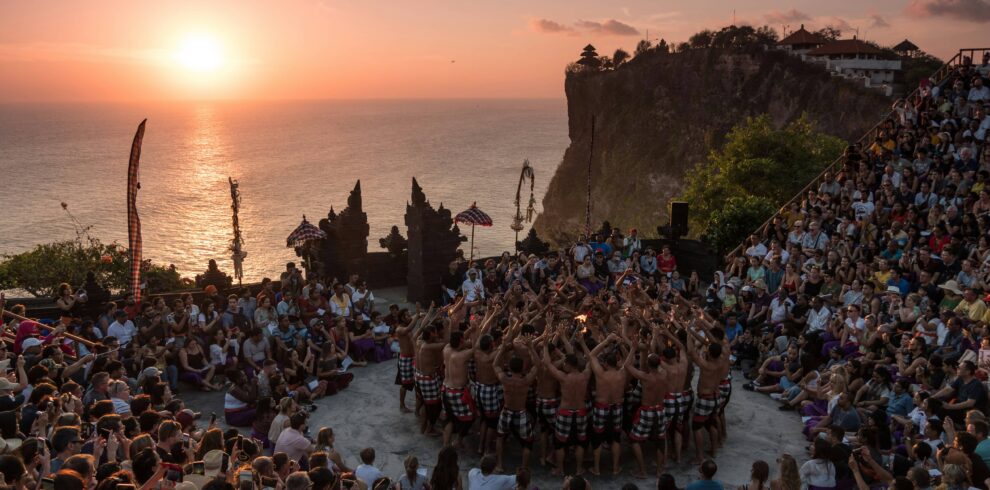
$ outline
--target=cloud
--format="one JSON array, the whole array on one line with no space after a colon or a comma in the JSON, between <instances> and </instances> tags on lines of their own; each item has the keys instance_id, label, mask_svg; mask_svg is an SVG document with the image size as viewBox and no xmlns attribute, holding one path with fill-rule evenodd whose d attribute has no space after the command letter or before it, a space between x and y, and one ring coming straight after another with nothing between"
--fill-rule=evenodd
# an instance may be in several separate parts
<instances>
[{"instance_id":1,"label":"cloud","mask_svg":"<svg viewBox=\"0 0 990 490\"><path fill-rule=\"evenodd\" d=\"M838 17L829 17L824 23L824 24L835 28L843 32L844 34L850 32L854 32L855 28L846 20ZM843 37L850 37L851 33L850 35Z\"/></svg>"},{"instance_id":2,"label":"cloud","mask_svg":"<svg viewBox=\"0 0 990 490\"><path fill-rule=\"evenodd\" d=\"M580 33L586 33L603 35L608 36L632 36L641 34L637 29L629 25L614 19L610 19L602 21L588 21L582 20L575 22L573 26L569 26L552 20L540 18L529 20L529 26L531 30L538 33L551 34L563 34L574 35Z\"/></svg>"},{"instance_id":3,"label":"cloud","mask_svg":"<svg viewBox=\"0 0 990 490\"><path fill-rule=\"evenodd\" d=\"M529 23L530 29L535 32L552 34L557 33L573 33L576 31L571 27L566 26L551 20L541 18L539 19L531 19Z\"/></svg>"},{"instance_id":4,"label":"cloud","mask_svg":"<svg viewBox=\"0 0 990 490\"><path fill-rule=\"evenodd\" d=\"M780 11L776 10L768 12L764 16L765 21L769 24L784 24L794 22L798 22L811 20L811 17L807 14L792 8L787 11Z\"/></svg>"},{"instance_id":5,"label":"cloud","mask_svg":"<svg viewBox=\"0 0 990 490\"><path fill-rule=\"evenodd\" d=\"M641 34L637 29L629 25L613 19L608 19L603 22L589 21L579 21L575 23L577 27L588 32L597 34L623 36L632 36Z\"/></svg>"},{"instance_id":6,"label":"cloud","mask_svg":"<svg viewBox=\"0 0 990 490\"><path fill-rule=\"evenodd\" d=\"M912 0L904 10L910 15L923 18L934 17L945 17L960 20L981 23L990 22L990 1L986 0Z\"/></svg>"},{"instance_id":7,"label":"cloud","mask_svg":"<svg viewBox=\"0 0 990 490\"><path fill-rule=\"evenodd\" d=\"M886 20L878 13L872 13L869 15L870 27L873 28L886 28L890 27L890 23Z\"/></svg>"}]
</instances>

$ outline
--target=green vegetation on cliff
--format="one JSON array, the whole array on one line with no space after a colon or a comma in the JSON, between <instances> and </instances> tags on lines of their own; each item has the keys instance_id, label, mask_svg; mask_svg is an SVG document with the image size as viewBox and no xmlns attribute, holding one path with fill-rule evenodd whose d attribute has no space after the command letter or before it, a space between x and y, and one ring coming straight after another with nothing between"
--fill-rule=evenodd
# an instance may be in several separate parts
<instances>
[{"instance_id":1,"label":"green vegetation on cliff","mask_svg":"<svg viewBox=\"0 0 990 490\"><path fill-rule=\"evenodd\" d=\"M710 152L706 162L687 175L684 193L681 199L691 203L691 229L705 237L720 251L735 246L772 214L775 210L799 191L842 153L845 144L842 140L819 131L805 114L779 129L775 128L770 115L759 115L736 126L727 134L725 145L719 150Z\"/></svg>"}]
</instances>

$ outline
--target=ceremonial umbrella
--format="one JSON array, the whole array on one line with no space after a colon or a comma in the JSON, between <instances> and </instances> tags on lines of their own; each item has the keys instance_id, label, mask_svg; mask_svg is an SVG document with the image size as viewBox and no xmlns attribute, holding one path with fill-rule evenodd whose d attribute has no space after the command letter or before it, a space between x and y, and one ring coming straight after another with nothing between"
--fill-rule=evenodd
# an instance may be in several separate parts
<instances>
[{"instance_id":1,"label":"ceremonial umbrella","mask_svg":"<svg viewBox=\"0 0 990 490\"><path fill-rule=\"evenodd\" d=\"M326 238L326 233L317 227L307 221L304 214L301 224L287 237L287 247L292 248L297 248L302 246L311 241ZM308 252L307 254L307 263L309 263Z\"/></svg>"},{"instance_id":2,"label":"ceremonial umbrella","mask_svg":"<svg viewBox=\"0 0 990 490\"><path fill-rule=\"evenodd\" d=\"M471 237L471 247L470 260L473 260L474 244L474 230L475 226L491 227L493 225L492 220L489 216L478 208L477 209L476 203L472 203L472 205L466 210L456 215L455 220L454 218L455 223L470 223L472 228Z\"/></svg>"}]
</instances>

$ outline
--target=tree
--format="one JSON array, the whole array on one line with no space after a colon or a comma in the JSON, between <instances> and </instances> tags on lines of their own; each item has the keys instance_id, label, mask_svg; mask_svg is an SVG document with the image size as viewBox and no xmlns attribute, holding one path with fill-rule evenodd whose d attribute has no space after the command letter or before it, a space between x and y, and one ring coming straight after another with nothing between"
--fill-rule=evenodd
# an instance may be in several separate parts
<instances>
[{"instance_id":1,"label":"tree","mask_svg":"<svg viewBox=\"0 0 990 490\"><path fill-rule=\"evenodd\" d=\"M746 237L764 223L766 219L774 213L777 208L769 199L757 196L748 195L729 198L721 208L712 213L707 229L703 237L705 241L712 245L720 255L744 241Z\"/></svg>"},{"instance_id":2,"label":"tree","mask_svg":"<svg viewBox=\"0 0 990 490\"><path fill-rule=\"evenodd\" d=\"M638 42L634 52L635 56L639 56L645 53L650 50L652 46L651 42L647 39L643 39Z\"/></svg>"},{"instance_id":3,"label":"tree","mask_svg":"<svg viewBox=\"0 0 990 490\"><path fill-rule=\"evenodd\" d=\"M840 38L841 34L841 30L837 27L832 25L826 25L825 27L814 32L816 34L824 38L827 42L831 42L836 40Z\"/></svg>"},{"instance_id":4,"label":"tree","mask_svg":"<svg viewBox=\"0 0 990 490\"><path fill-rule=\"evenodd\" d=\"M630 57L629 53L619 47L614 53L612 57L612 63L616 68L626 62Z\"/></svg>"},{"instance_id":5,"label":"tree","mask_svg":"<svg viewBox=\"0 0 990 490\"><path fill-rule=\"evenodd\" d=\"M684 194L681 199L692 203L692 228L705 234L716 212L725 209L730 198L760 197L766 199L775 208L783 204L840 155L845 146L843 141L819 131L805 114L781 129L775 129L771 117L765 114L735 126L728 134L722 148L709 154L707 161L688 174ZM745 209L760 209L754 205ZM762 219L769 218L769 212Z\"/></svg>"},{"instance_id":6,"label":"tree","mask_svg":"<svg viewBox=\"0 0 990 490\"><path fill-rule=\"evenodd\" d=\"M711 30L706 29L691 36L688 41L691 48L706 48L712 45L714 34Z\"/></svg>"},{"instance_id":7,"label":"tree","mask_svg":"<svg viewBox=\"0 0 990 490\"><path fill-rule=\"evenodd\" d=\"M943 60L921 51L917 56L902 58L902 73L905 90L909 93L920 85L921 80L926 79L939 69L944 64Z\"/></svg>"},{"instance_id":8,"label":"tree","mask_svg":"<svg viewBox=\"0 0 990 490\"><path fill-rule=\"evenodd\" d=\"M593 45L589 44L584 49L581 54L581 56L577 63L588 68L596 69L600 67L601 61L598 57L598 55Z\"/></svg>"},{"instance_id":9,"label":"tree","mask_svg":"<svg viewBox=\"0 0 990 490\"><path fill-rule=\"evenodd\" d=\"M667 45L669 44L665 41L662 37L657 45L657 50L660 52L664 53L668 53L670 50L670 46Z\"/></svg>"},{"instance_id":10,"label":"tree","mask_svg":"<svg viewBox=\"0 0 990 490\"><path fill-rule=\"evenodd\" d=\"M126 291L130 286L130 263L128 251L114 244L104 245L98 239L90 238L87 245L80 240L57 242L37 245L34 249L18 254L5 256L0 266L0 289L21 289L35 296L54 296L59 284L65 282L77 288L84 283L87 272L93 271L98 282L112 291ZM143 264L143 277L150 291L165 291L179 289L183 286L182 280L174 266L166 267L155 265L146 259Z\"/></svg>"}]
</instances>

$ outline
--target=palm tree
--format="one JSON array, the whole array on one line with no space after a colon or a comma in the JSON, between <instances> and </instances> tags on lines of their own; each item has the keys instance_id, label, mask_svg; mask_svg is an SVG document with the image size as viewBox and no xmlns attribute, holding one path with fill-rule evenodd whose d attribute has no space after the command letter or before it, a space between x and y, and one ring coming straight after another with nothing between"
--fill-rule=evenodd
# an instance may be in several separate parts
<instances>
[{"instance_id":1,"label":"palm tree","mask_svg":"<svg viewBox=\"0 0 990 490\"><path fill-rule=\"evenodd\" d=\"M613 65L617 68L630 58L629 53L624 50L620 48L613 53L612 59Z\"/></svg>"}]
</instances>

